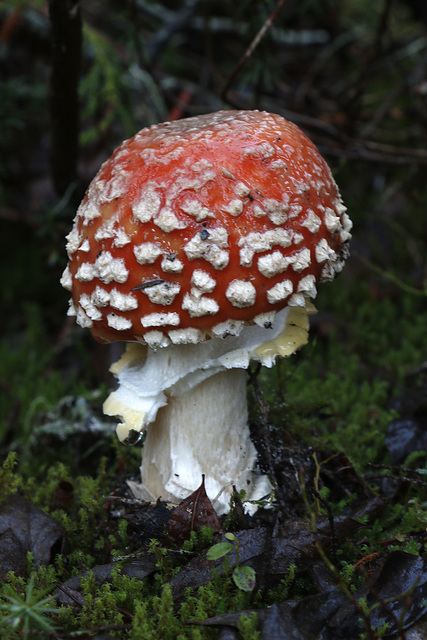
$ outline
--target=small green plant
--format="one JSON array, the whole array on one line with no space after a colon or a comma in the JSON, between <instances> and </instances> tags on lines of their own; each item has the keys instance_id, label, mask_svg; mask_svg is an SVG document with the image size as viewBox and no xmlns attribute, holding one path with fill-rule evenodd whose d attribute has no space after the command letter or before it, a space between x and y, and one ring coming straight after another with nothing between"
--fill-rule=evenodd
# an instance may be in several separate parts
<instances>
[{"instance_id":1,"label":"small green plant","mask_svg":"<svg viewBox=\"0 0 427 640\"><path fill-rule=\"evenodd\" d=\"M257 629L258 619L256 613L250 615L242 614L238 624L238 628L242 636L247 640L259 640L260 636L260 632Z\"/></svg>"},{"instance_id":2,"label":"small green plant","mask_svg":"<svg viewBox=\"0 0 427 640\"><path fill-rule=\"evenodd\" d=\"M52 602L52 597L35 591L35 574L32 572L24 594L20 594L10 585L5 585L3 592L3 597L7 602L0 604L0 608L4 614L0 626L8 628L14 631L19 631L24 640L30 637L32 631L43 631L50 634L55 634L55 627L46 619L46 614L54 613L58 612L58 608L50 606Z\"/></svg>"},{"instance_id":3,"label":"small green plant","mask_svg":"<svg viewBox=\"0 0 427 640\"><path fill-rule=\"evenodd\" d=\"M254 589L256 581L256 574L254 569L250 567L240 565L239 548L239 542L237 538L234 534L229 532L225 534L225 536L229 542L221 542L214 545L208 550L207 555L208 560L214 561L226 556L233 551L235 552L236 560L236 565L233 571L232 576L234 582L238 588L244 591L251 591Z\"/></svg>"},{"instance_id":4,"label":"small green plant","mask_svg":"<svg viewBox=\"0 0 427 640\"><path fill-rule=\"evenodd\" d=\"M215 531L210 527L204 525L197 531L191 531L189 539L184 541L181 548L182 552L187 552L200 551L204 549L212 544L215 533Z\"/></svg>"},{"instance_id":5,"label":"small green plant","mask_svg":"<svg viewBox=\"0 0 427 640\"><path fill-rule=\"evenodd\" d=\"M17 464L17 453L11 450L0 468L0 503L4 501L8 496L16 492L22 483L21 477L14 471Z\"/></svg>"}]
</instances>

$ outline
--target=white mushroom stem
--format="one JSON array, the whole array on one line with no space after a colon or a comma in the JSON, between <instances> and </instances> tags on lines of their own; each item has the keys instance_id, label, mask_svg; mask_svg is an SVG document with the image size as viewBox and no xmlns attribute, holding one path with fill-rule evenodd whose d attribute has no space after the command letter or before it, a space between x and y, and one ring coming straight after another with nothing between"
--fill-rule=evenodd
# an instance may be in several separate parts
<instances>
[{"instance_id":1,"label":"white mushroom stem","mask_svg":"<svg viewBox=\"0 0 427 640\"><path fill-rule=\"evenodd\" d=\"M159 496L171 502L187 497L201 482L202 474L206 474L205 487L219 513L226 512L234 484L238 489L245 489L252 500L260 499L270 493L271 487L267 477L253 472L257 453L251 441L247 422L246 373L245 369L232 369L218 373L206 379L190 391L180 396L170 398L167 405L159 410L154 428L149 428L144 445L141 472L142 484L154 497Z\"/></svg>"},{"instance_id":2,"label":"white mushroom stem","mask_svg":"<svg viewBox=\"0 0 427 640\"><path fill-rule=\"evenodd\" d=\"M227 511L234 485L237 490L245 489L247 500L258 500L271 491L270 483L265 476L257 475L253 470L257 453L250 439L247 423L246 392L246 370L251 360L256 360L269 367L273 365L277 356L288 356L308 341L308 314L314 310L307 299L305 307L286 308L278 313L269 328L256 325L243 327L239 335L217 338L198 344L172 345L156 350L132 343L122 357L112 368L119 381L119 386L104 402L104 413L123 418L117 429L119 440L133 442L148 427L143 451L142 484L131 487L136 496L145 499L163 499L177 503L199 487L204 473L207 492L219 514ZM254 511L257 506L246 504L247 511Z\"/></svg>"}]
</instances>

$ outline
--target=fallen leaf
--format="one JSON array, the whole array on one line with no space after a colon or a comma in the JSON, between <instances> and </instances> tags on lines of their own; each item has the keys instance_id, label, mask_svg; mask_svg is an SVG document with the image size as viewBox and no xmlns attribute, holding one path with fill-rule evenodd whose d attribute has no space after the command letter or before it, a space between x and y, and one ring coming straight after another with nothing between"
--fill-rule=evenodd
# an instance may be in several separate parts
<instances>
[{"instance_id":1,"label":"fallen leaf","mask_svg":"<svg viewBox=\"0 0 427 640\"><path fill-rule=\"evenodd\" d=\"M238 628L241 615L257 615L261 640L356 640L364 630L360 613L339 587L335 586L330 591L303 598L297 602L290 600L274 604L266 609L256 610L242 610L221 615L202 621L193 621L189 624L212 627L231 627ZM389 554L381 566L378 574L371 584L364 584L354 595L356 600L362 597L366 599L368 607L379 602L380 606L373 608L370 619L371 629L376 629L386 623L390 624L388 632L381 637L398 638L390 611L393 611L394 619L402 622L402 630L411 627L426 613L427 577L427 559L398 551ZM412 593L410 597L401 597L409 591ZM425 638L424 634L410 637ZM394 599L389 603L388 598Z\"/></svg>"},{"instance_id":2,"label":"fallen leaf","mask_svg":"<svg viewBox=\"0 0 427 640\"><path fill-rule=\"evenodd\" d=\"M8 572L13 570L18 576L25 572L27 565L27 555L29 551L33 554L35 567L48 565L53 559L56 553L60 552L63 546L64 528L55 520L36 507L29 501L17 494L12 494L0 507L0 580L5 580Z\"/></svg>"},{"instance_id":3,"label":"fallen leaf","mask_svg":"<svg viewBox=\"0 0 427 640\"><path fill-rule=\"evenodd\" d=\"M256 613L262 640L308 640L308 636L301 633L298 629L293 619L293 607L291 603L284 602L278 605L274 604L269 608L262 610L242 610L217 616L201 621L192 621L188 623L193 625L224 628L231 627L238 628L242 615L250 617Z\"/></svg>"},{"instance_id":4,"label":"fallen leaf","mask_svg":"<svg viewBox=\"0 0 427 640\"><path fill-rule=\"evenodd\" d=\"M196 588L206 583L212 579L214 569L218 574L222 573L223 558L221 558L214 562L208 560L207 555L207 551L204 551L188 562L170 582L172 589L172 594L175 599L179 599L184 595L187 588ZM267 544L270 538L267 528L256 528L258 529L246 530L234 533L238 541L239 547L239 559L240 565L250 563L256 571L257 577L263 575L265 562ZM231 550L227 557L230 570L236 566L236 556L234 550ZM226 541L225 535L222 541Z\"/></svg>"},{"instance_id":5,"label":"fallen leaf","mask_svg":"<svg viewBox=\"0 0 427 640\"><path fill-rule=\"evenodd\" d=\"M362 525L354 519L344 516L336 516L334 520L334 529L332 534L328 519L324 517L318 520L315 534L311 528L306 519L293 520L282 526L279 537L271 538L271 555L268 561L269 567L269 574L273 576L285 575L291 564L296 564L299 571L305 570L319 555L318 546L322 548L327 554L334 542L339 542L346 538L351 537Z\"/></svg>"},{"instance_id":6,"label":"fallen leaf","mask_svg":"<svg viewBox=\"0 0 427 640\"><path fill-rule=\"evenodd\" d=\"M59 604L69 605L73 608L81 608L83 599L80 593L80 587L82 579L86 577L91 573L94 577L96 582L101 585L111 580L113 570L117 570L118 563L120 567L120 573L124 576L138 580L142 580L157 570L157 564L158 558L153 554L148 553L144 554L140 554L139 557L128 561L109 563L102 565L95 566L90 570L79 574L59 585L54 595Z\"/></svg>"},{"instance_id":7,"label":"fallen leaf","mask_svg":"<svg viewBox=\"0 0 427 640\"><path fill-rule=\"evenodd\" d=\"M392 401L391 406L398 413L398 417L391 422L388 427L385 442L386 446L390 453L394 463L402 462L413 451L427 450L427 397L425 392L424 375L424 369L411 371L412 384L401 389L400 394Z\"/></svg>"},{"instance_id":8,"label":"fallen leaf","mask_svg":"<svg viewBox=\"0 0 427 640\"><path fill-rule=\"evenodd\" d=\"M159 502L153 505L148 503L134 505L129 507L129 513L120 513L120 518L127 520L128 524L128 531L135 547L139 547L154 538L161 539L171 512L164 503Z\"/></svg>"},{"instance_id":9,"label":"fallen leaf","mask_svg":"<svg viewBox=\"0 0 427 640\"><path fill-rule=\"evenodd\" d=\"M402 629L407 629L423 616L427 611L427 555L417 556L401 551L393 551L388 554L381 565L376 577L367 581L354 595L356 599L365 597L368 607L375 603L381 604L372 611L370 618L371 626L375 629L387 623L389 627L388 636L396 632L395 621L400 623ZM345 637L349 630L354 630L357 626L360 615L350 603L345 603L336 613L330 622L330 628L335 629L340 637Z\"/></svg>"},{"instance_id":10,"label":"fallen leaf","mask_svg":"<svg viewBox=\"0 0 427 640\"><path fill-rule=\"evenodd\" d=\"M318 634L325 640L330 640L330 636L326 634L325 627L330 619L341 606L348 604L352 607L343 591L336 585L328 591L305 597L296 603L292 614L294 623L301 633L306 637L319 637ZM279 607L284 606L285 603L280 603Z\"/></svg>"},{"instance_id":11,"label":"fallen leaf","mask_svg":"<svg viewBox=\"0 0 427 640\"><path fill-rule=\"evenodd\" d=\"M222 529L221 524L211 502L206 493L204 483L204 474L199 488L181 502L172 512L168 520L164 534L163 543L167 545L175 544L179 544L190 538L191 531L199 531L202 526L206 526L212 528L216 533Z\"/></svg>"},{"instance_id":12,"label":"fallen leaf","mask_svg":"<svg viewBox=\"0 0 427 640\"><path fill-rule=\"evenodd\" d=\"M294 622L292 612L292 608L287 602L280 605L274 604L263 612L261 620L262 636L263 640L307 640L307 636L302 634Z\"/></svg>"},{"instance_id":13,"label":"fallen leaf","mask_svg":"<svg viewBox=\"0 0 427 640\"><path fill-rule=\"evenodd\" d=\"M218 636L218 640L240 640L241 636L240 636L239 632L230 627L222 627L220 631Z\"/></svg>"},{"instance_id":14,"label":"fallen leaf","mask_svg":"<svg viewBox=\"0 0 427 640\"><path fill-rule=\"evenodd\" d=\"M399 418L392 421L388 427L385 442L387 449L388 449L395 464L401 462L411 453L415 451L427 450L427 419L422 420L408 417L409 418Z\"/></svg>"},{"instance_id":15,"label":"fallen leaf","mask_svg":"<svg viewBox=\"0 0 427 640\"><path fill-rule=\"evenodd\" d=\"M188 621L187 624L191 625L200 626L204 626L233 627L237 628L239 624L239 621L242 615L251 616L255 613L260 613L255 610L241 610L236 612L232 612L215 616L201 621Z\"/></svg>"},{"instance_id":16,"label":"fallen leaf","mask_svg":"<svg viewBox=\"0 0 427 640\"><path fill-rule=\"evenodd\" d=\"M319 556L319 546L328 555L335 545L346 539L350 539L363 525L356 519L364 515L371 521L384 509L385 503L381 498L375 497L359 505L357 509L350 516L342 515L334 517L332 528L328 517L322 516L316 522L316 529L314 533L306 518L287 520L278 528L277 535L271 539L271 555L267 562L267 576L281 576L286 574L290 564L297 564L299 572L307 569Z\"/></svg>"}]
</instances>

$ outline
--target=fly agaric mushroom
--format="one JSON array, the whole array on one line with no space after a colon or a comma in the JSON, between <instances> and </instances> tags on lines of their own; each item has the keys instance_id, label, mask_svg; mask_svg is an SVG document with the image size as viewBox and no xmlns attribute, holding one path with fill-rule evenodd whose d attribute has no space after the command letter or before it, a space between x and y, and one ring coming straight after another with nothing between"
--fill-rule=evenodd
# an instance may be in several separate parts
<instances>
[{"instance_id":1,"label":"fly agaric mushroom","mask_svg":"<svg viewBox=\"0 0 427 640\"><path fill-rule=\"evenodd\" d=\"M247 499L259 499L271 490L268 479L254 471L257 452L250 439L247 418L245 370L253 359L270 368L278 355L285 357L307 342L308 320L318 281L331 280L344 266L351 225L329 168L311 141L294 125L278 115L255 111L226 111L150 126L121 144L94 178L79 208L67 243L69 261L61 283L73 293L69 313L100 342L123 340L133 343L112 369L120 384L104 403L104 413L122 417L116 431L121 442L134 442L148 427L143 449L142 484L133 487L139 496L179 501L197 488L204 472L206 489L219 513L226 511L233 485L246 491Z\"/></svg>"}]
</instances>

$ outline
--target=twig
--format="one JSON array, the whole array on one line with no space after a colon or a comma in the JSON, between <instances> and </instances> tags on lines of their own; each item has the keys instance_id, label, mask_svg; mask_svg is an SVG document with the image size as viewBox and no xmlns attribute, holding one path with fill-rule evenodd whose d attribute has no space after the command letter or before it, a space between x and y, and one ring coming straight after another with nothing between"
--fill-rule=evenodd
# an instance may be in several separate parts
<instances>
[{"instance_id":1,"label":"twig","mask_svg":"<svg viewBox=\"0 0 427 640\"><path fill-rule=\"evenodd\" d=\"M422 469L421 471L404 467L401 467L390 465L374 463L368 463L369 467L374 469L392 471L393 473L392 477L416 486L423 488L427 487L427 482L418 477L422 475Z\"/></svg>"},{"instance_id":2,"label":"twig","mask_svg":"<svg viewBox=\"0 0 427 640\"><path fill-rule=\"evenodd\" d=\"M325 508L327 512L328 519L330 532L331 544L330 550L332 558L332 562L336 565L338 564L337 553L337 539L335 529L334 519L331 507L327 501L321 497L320 493L316 490L313 490L312 492L314 496Z\"/></svg>"},{"instance_id":3,"label":"twig","mask_svg":"<svg viewBox=\"0 0 427 640\"><path fill-rule=\"evenodd\" d=\"M269 432L269 405L264 401L257 379L261 366L259 363L254 371L248 370L249 379L252 385L259 408L261 416L262 426L262 436L268 467L268 475L269 475L276 493L279 505L283 506L284 502L282 492L277 479L271 447Z\"/></svg>"},{"instance_id":4,"label":"twig","mask_svg":"<svg viewBox=\"0 0 427 640\"><path fill-rule=\"evenodd\" d=\"M360 135L364 138L372 134L377 126L386 116L388 114L399 97L404 91L407 91L416 86L419 79L424 77L424 72L427 62L427 55L425 52L419 61L408 75L404 76L402 80L395 86L390 91L381 105L375 112L373 116L360 131Z\"/></svg>"},{"instance_id":5,"label":"twig","mask_svg":"<svg viewBox=\"0 0 427 640\"><path fill-rule=\"evenodd\" d=\"M320 72L328 60L334 56L337 56L339 51L343 49L353 42L357 38L357 34L353 30L339 35L333 41L326 45L320 50L318 55L315 59L311 66L302 77L299 85L296 89L294 99L294 103L298 105L303 103L316 77Z\"/></svg>"},{"instance_id":6,"label":"twig","mask_svg":"<svg viewBox=\"0 0 427 640\"><path fill-rule=\"evenodd\" d=\"M315 545L319 555L334 578L337 584L348 600L359 614L363 622L365 628L366 636L369 640L375 640L375 636L370 623L370 617L366 613L339 573L335 565L325 552L318 539L318 533L315 512L312 506L309 502L305 485L303 472L301 471L299 475L301 492L309 519L310 527L315 539Z\"/></svg>"},{"instance_id":7,"label":"twig","mask_svg":"<svg viewBox=\"0 0 427 640\"><path fill-rule=\"evenodd\" d=\"M286 0L278 0L276 7L264 23L252 41L226 82L221 92L221 97L225 102L229 102L227 95L230 88L240 71L251 56L268 30L270 28L277 17L285 1Z\"/></svg>"},{"instance_id":8,"label":"twig","mask_svg":"<svg viewBox=\"0 0 427 640\"><path fill-rule=\"evenodd\" d=\"M384 4L381 12L379 16L376 32L375 42L364 63L361 67L361 72L358 79L354 83L354 88L349 94L347 104L343 106L348 112L357 115L360 111L355 108L359 106L363 92L370 77L371 70L375 62L381 57L383 46L384 33L388 25L391 6L394 0L384 0Z\"/></svg>"},{"instance_id":9,"label":"twig","mask_svg":"<svg viewBox=\"0 0 427 640\"><path fill-rule=\"evenodd\" d=\"M392 7L394 0L384 0L384 4L381 12L377 26L374 49L374 59L379 56L384 46L384 36L387 31L391 17L391 13Z\"/></svg>"},{"instance_id":10,"label":"twig","mask_svg":"<svg viewBox=\"0 0 427 640\"><path fill-rule=\"evenodd\" d=\"M353 250L352 254L366 266L378 274L384 277L403 290L408 293L419 296L427 297L427 291L416 288L406 284L396 276L384 270L380 267L371 262L371 261L358 252Z\"/></svg>"},{"instance_id":11,"label":"twig","mask_svg":"<svg viewBox=\"0 0 427 640\"><path fill-rule=\"evenodd\" d=\"M56 583L56 588L61 591L64 595L71 599L79 608L83 608L82 602L81 602L73 595L72 591L63 585Z\"/></svg>"},{"instance_id":12,"label":"twig","mask_svg":"<svg viewBox=\"0 0 427 640\"><path fill-rule=\"evenodd\" d=\"M409 590L400 594L397 596L384 599L380 595L366 572L362 568L361 573L370 592L377 602L369 608L371 614L375 608L381 607L384 611L391 619L399 636L400 640L406 640L407 637L402 625L404 615L404 611L402 612L400 622L397 618L393 610L389 605L394 603L399 600L403 600L412 594L416 584Z\"/></svg>"}]
</instances>

